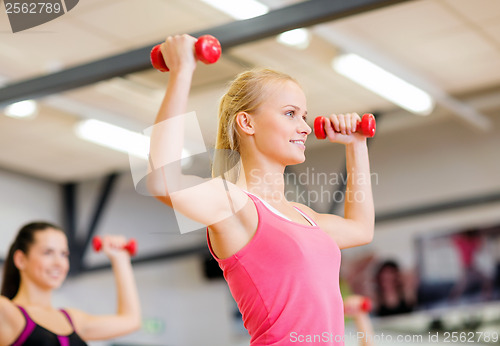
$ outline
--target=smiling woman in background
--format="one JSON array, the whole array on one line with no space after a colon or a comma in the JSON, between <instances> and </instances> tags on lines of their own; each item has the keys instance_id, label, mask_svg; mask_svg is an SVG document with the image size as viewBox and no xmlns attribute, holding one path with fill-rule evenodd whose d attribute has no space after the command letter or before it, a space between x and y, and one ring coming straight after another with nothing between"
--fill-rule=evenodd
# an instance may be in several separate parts
<instances>
[{"instance_id":1,"label":"smiling woman in background","mask_svg":"<svg viewBox=\"0 0 500 346\"><path fill-rule=\"evenodd\" d=\"M59 227L45 222L33 222L21 228L9 250L4 269L0 300L0 345L65 345L86 345L86 341L114 338L137 330L140 326L140 305L130 260L130 255L123 248L126 238L119 236L104 236L102 242L102 249L110 260L116 281L118 305L116 314L99 316L91 315L76 309L55 309L52 304L52 292L61 286L65 279L69 270L69 251L66 235Z\"/></svg>"}]
</instances>

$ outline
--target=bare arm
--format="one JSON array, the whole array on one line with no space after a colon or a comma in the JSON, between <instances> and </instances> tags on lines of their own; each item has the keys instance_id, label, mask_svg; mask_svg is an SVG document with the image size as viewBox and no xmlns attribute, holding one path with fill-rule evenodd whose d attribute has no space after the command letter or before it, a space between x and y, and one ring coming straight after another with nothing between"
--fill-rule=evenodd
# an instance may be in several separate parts
<instances>
[{"instance_id":1,"label":"bare arm","mask_svg":"<svg viewBox=\"0 0 500 346\"><path fill-rule=\"evenodd\" d=\"M12 344L15 340L20 334L22 330L25 323L24 319L18 308L8 299L4 296L0 296L0 346L6 346Z\"/></svg>"},{"instance_id":2,"label":"bare arm","mask_svg":"<svg viewBox=\"0 0 500 346\"><path fill-rule=\"evenodd\" d=\"M358 295L352 295L344 299L344 308L345 316L352 318L356 326L357 331L356 336L360 346L374 346L374 332L372 323L368 312L361 309L362 301L366 298Z\"/></svg>"},{"instance_id":3,"label":"bare arm","mask_svg":"<svg viewBox=\"0 0 500 346\"><path fill-rule=\"evenodd\" d=\"M103 250L110 259L114 275L116 288L117 302L117 310L115 314L111 315L90 315L82 311L74 309L69 310L74 321L78 334L85 340L100 340L112 338L124 335L130 333L139 329L141 325L141 312L138 292L131 265L130 257L126 250L121 249L126 242L123 237L113 236L105 236L103 239Z\"/></svg>"},{"instance_id":4,"label":"bare arm","mask_svg":"<svg viewBox=\"0 0 500 346\"><path fill-rule=\"evenodd\" d=\"M346 145L346 164L348 176L344 206L344 218L349 222L348 231L342 233L342 235L333 231L332 235L337 236L341 248L345 248L369 243L373 239L374 225L374 206L372 194L370 170L366 139L355 141Z\"/></svg>"},{"instance_id":5,"label":"bare arm","mask_svg":"<svg viewBox=\"0 0 500 346\"><path fill-rule=\"evenodd\" d=\"M199 177L182 174L180 161L184 139L184 122L192 78L196 63L193 52L193 47L196 39L188 35L168 37L162 48L162 52L170 72L168 84L163 101L158 112L151 136L150 159L152 173L147 176L148 190L158 199L191 219L207 226L215 224L234 216L235 212L243 208L247 201L247 196L238 188L220 178L212 179L203 179Z\"/></svg>"},{"instance_id":6,"label":"bare arm","mask_svg":"<svg viewBox=\"0 0 500 346\"><path fill-rule=\"evenodd\" d=\"M356 122L359 118L358 114L353 113L345 115L332 115L330 119L332 125L327 124L325 127L328 138L333 142L344 144L346 148L346 161L347 183L344 199L344 217L327 214L320 214L310 210L319 226L333 238L341 249L366 244L372 241L374 229L374 210L368 152L366 138L358 134L353 133L356 128ZM333 132L334 128L341 133Z\"/></svg>"},{"instance_id":7,"label":"bare arm","mask_svg":"<svg viewBox=\"0 0 500 346\"><path fill-rule=\"evenodd\" d=\"M196 40L192 36L185 35L167 38L162 45L162 53L170 70L168 83L164 97L155 120L151 136L150 155L150 162L153 171L148 177L148 187L151 193L163 202L171 206L168 185L171 191L176 185L175 181L166 182L166 178L177 180L181 173L180 162L183 144L184 123L182 115L186 113L188 98L196 62L192 52L192 47ZM169 174L165 177L165 173Z\"/></svg>"}]
</instances>

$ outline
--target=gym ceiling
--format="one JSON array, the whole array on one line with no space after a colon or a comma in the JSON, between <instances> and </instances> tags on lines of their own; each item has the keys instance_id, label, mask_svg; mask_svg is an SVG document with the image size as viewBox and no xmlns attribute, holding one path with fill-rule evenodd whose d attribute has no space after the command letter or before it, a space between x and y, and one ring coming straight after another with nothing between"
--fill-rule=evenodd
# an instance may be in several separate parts
<instances>
[{"instance_id":1,"label":"gym ceiling","mask_svg":"<svg viewBox=\"0 0 500 346\"><path fill-rule=\"evenodd\" d=\"M425 125L438 120L459 121L464 128L491 134L491 120L500 112L500 2L492 0L335 1L315 0L307 1L261 0L271 11L261 17L240 22L199 0L81 0L73 10L55 20L29 30L12 34L5 10L0 11L0 101L2 107L14 101L35 98L38 102L38 115L30 119L16 119L0 115L0 168L59 183L87 180L130 169L128 155L82 140L75 135L74 127L81 120L94 118L140 132L152 124L169 75L150 68L148 50L169 35L184 33L197 34L211 33L220 38L224 54L217 64L207 66L199 64L194 81L190 109L196 111L206 139L213 137L216 125L217 102L227 83L237 73L252 66L269 66L291 74L299 80L307 94L310 118L334 112L377 112L384 115L378 134ZM437 105L429 116L411 114L338 74L332 69L331 62L334 57L347 52L357 53L430 92ZM299 49L277 43L276 33L305 25L309 28L310 42L307 48ZM308 151L321 147L324 143L310 138Z\"/></svg>"}]
</instances>

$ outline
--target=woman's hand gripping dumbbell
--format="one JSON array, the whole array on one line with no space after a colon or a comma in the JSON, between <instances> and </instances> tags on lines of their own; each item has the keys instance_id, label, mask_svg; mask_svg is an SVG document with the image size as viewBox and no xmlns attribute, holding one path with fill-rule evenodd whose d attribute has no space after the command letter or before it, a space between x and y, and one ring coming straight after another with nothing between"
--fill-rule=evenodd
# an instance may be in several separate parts
<instances>
[{"instance_id":1,"label":"woman's hand gripping dumbbell","mask_svg":"<svg viewBox=\"0 0 500 346\"><path fill-rule=\"evenodd\" d=\"M122 249L126 250L131 256L135 256L137 252L137 244L136 240L132 238L124 245L123 245ZM99 252L102 248L102 240L99 236L95 236L92 241L92 243L94 251Z\"/></svg>"},{"instance_id":2,"label":"woman's hand gripping dumbbell","mask_svg":"<svg viewBox=\"0 0 500 346\"><path fill-rule=\"evenodd\" d=\"M372 309L372 303L370 298L365 296L357 295L352 295L344 299L344 312L346 316L353 316L359 314L369 314Z\"/></svg>"},{"instance_id":3,"label":"woman's hand gripping dumbbell","mask_svg":"<svg viewBox=\"0 0 500 346\"><path fill-rule=\"evenodd\" d=\"M216 62L220 58L221 52L221 47L219 42L214 36L208 35L200 36L194 45L194 54L196 58L206 64L211 64ZM162 72L168 72L169 70L165 62L163 55L161 51L161 44L157 44L159 45L154 46L151 52L150 56L153 67Z\"/></svg>"},{"instance_id":4,"label":"woman's hand gripping dumbbell","mask_svg":"<svg viewBox=\"0 0 500 346\"><path fill-rule=\"evenodd\" d=\"M363 135L367 137L374 137L376 130L376 126L375 117L371 114L363 114L361 121L358 121L356 125L356 132ZM330 123L327 118L322 116L320 116L315 119L314 124L314 130L316 138L321 139L325 139L327 136L326 132L325 127L326 122Z\"/></svg>"}]
</instances>

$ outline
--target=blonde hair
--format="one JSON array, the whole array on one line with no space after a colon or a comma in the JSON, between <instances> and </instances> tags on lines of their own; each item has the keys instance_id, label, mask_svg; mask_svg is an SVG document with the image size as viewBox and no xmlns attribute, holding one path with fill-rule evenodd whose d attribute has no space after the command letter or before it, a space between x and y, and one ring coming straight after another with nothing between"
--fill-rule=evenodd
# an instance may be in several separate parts
<instances>
[{"instance_id":1,"label":"blonde hair","mask_svg":"<svg viewBox=\"0 0 500 346\"><path fill-rule=\"evenodd\" d=\"M212 171L212 177L224 175L224 178L234 183L239 177L240 142L239 135L237 129L236 117L238 113L243 112L252 113L263 103L267 96L269 86L278 82L292 81L298 84L296 80L287 74L267 68L258 68L240 73L231 83L228 90L222 97L219 104L218 127Z\"/></svg>"}]
</instances>

